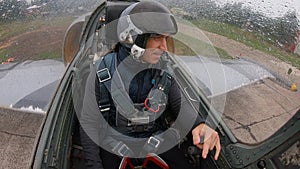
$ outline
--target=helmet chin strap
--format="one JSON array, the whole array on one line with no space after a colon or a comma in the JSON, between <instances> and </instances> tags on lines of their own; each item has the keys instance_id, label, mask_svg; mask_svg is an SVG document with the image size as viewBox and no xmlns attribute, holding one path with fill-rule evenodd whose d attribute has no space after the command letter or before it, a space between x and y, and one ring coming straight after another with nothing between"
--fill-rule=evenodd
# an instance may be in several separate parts
<instances>
[{"instance_id":1,"label":"helmet chin strap","mask_svg":"<svg viewBox=\"0 0 300 169\"><path fill-rule=\"evenodd\" d=\"M131 55L133 58L135 60L139 62L145 63L146 62L142 61L141 57L142 57L145 51L146 50L140 47L135 44L133 44L133 46L131 48Z\"/></svg>"}]
</instances>

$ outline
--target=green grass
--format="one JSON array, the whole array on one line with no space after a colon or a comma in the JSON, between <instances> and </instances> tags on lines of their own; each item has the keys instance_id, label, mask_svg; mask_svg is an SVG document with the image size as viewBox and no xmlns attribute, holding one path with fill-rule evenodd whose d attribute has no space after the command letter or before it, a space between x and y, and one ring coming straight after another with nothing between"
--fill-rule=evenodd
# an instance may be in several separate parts
<instances>
[{"instance_id":1,"label":"green grass","mask_svg":"<svg viewBox=\"0 0 300 169\"><path fill-rule=\"evenodd\" d=\"M261 35L245 31L238 27L227 24L214 21L206 20L207 19L203 19L199 20L195 20L191 22L201 29L214 33L221 35L240 42L243 43L248 46L266 53L276 57L280 59L285 62L287 62L300 69L300 56L296 54L293 54L286 52L270 43L267 38Z\"/></svg>"},{"instance_id":2,"label":"green grass","mask_svg":"<svg viewBox=\"0 0 300 169\"><path fill-rule=\"evenodd\" d=\"M41 18L35 18L34 20L12 21L13 22L0 23L0 45L3 44L9 40L10 38L15 37L24 33L33 31L40 28L45 27L68 27L74 19L74 18L69 16L65 16L63 17ZM41 53L35 56L31 56L32 59L42 59L53 58L53 59L61 57L61 50L59 51L52 51ZM14 50L12 47L7 47L9 48L4 48L0 49L0 61L5 61L12 54ZM59 57L58 55L59 52Z\"/></svg>"},{"instance_id":3,"label":"green grass","mask_svg":"<svg viewBox=\"0 0 300 169\"><path fill-rule=\"evenodd\" d=\"M194 56L197 55L209 57L213 57L218 58L218 57L223 58L227 58L225 59L231 58L229 59L234 58L228 54L225 50L218 48L210 44L190 36L180 32L176 34L175 39L175 48L176 54L183 55L190 55Z\"/></svg>"},{"instance_id":4,"label":"green grass","mask_svg":"<svg viewBox=\"0 0 300 169\"><path fill-rule=\"evenodd\" d=\"M31 58L32 60L36 60L51 59L61 59L62 55L61 57L61 51L45 51L47 52L43 52L36 55Z\"/></svg>"},{"instance_id":5,"label":"green grass","mask_svg":"<svg viewBox=\"0 0 300 169\"><path fill-rule=\"evenodd\" d=\"M7 60L7 57L8 59L11 54L13 49L11 48L7 49L1 49L0 52L0 63L1 63Z\"/></svg>"},{"instance_id":6,"label":"green grass","mask_svg":"<svg viewBox=\"0 0 300 169\"><path fill-rule=\"evenodd\" d=\"M38 29L42 27L49 26L65 26L69 25L74 18L70 17L56 17L54 18L38 18L34 20L15 21L6 23L0 23L0 42L4 41L10 38L26 32L29 32L33 30Z\"/></svg>"}]
</instances>

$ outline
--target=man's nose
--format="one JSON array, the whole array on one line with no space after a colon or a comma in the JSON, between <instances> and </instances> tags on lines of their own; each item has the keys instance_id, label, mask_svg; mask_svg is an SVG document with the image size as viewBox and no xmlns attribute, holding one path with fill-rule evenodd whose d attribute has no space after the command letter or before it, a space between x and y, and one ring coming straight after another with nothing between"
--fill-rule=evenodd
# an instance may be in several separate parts
<instances>
[{"instance_id":1,"label":"man's nose","mask_svg":"<svg viewBox=\"0 0 300 169\"><path fill-rule=\"evenodd\" d=\"M159 49L166 51L167 51L167 38L162 38L160 42Z\"/></svg>"}]
</instances>

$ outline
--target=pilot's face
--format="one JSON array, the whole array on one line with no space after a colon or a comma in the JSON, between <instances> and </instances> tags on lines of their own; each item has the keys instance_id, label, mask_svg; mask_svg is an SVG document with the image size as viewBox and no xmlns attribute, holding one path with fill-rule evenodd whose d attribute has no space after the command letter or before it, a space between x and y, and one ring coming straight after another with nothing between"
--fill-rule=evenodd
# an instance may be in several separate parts
<instances>
[{"instance_id":1,"label":"pilot's face","mask_svg":"<svg viewBox=\"0 0 300 169\"><path fill-rule=\"evenodd\" d=\"M161 56L164 51L167 51L167 40L168 36L166 35L162 35L154 34L149 37L146 45L146 49L144 54L142 58L143 61L152 64L156 64L159 60Z\"/></svg>"}]
</instances>

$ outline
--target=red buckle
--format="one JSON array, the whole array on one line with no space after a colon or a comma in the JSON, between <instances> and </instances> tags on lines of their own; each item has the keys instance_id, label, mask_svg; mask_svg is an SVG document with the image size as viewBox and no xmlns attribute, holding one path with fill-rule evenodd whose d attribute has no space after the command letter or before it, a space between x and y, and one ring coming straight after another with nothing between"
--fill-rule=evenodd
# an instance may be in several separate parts
<instances>
[{"instance_id":1,"label":"red buckle","mask_svg":"<svg viewBox=\"0 0 300 169\"><path fill-rule=\"evenodd\" d=\"M123 157L123 158L120 165L119 169L126 169L127 166L131 167L130 168L130 169L134 169L134 167L132 163L131 163L129 158L127 157Z\"/></svg>"},{"instance_id":2,"label":"red buckle","mask_svg":"<svg viewBox=\"0 0 300 169\"><path fill-rule=\"evenodd\" d=\"M160 111L160 107L158 105L156 110L155 110L148 106L148 104L149 98L146 98L144 102L144 104L145 108L151 111L152 112L156 113Z\"/></svg>"},{"instance_id":3,"label":"red buckle","mask_svg":"<svg viewBox=\"0 0 300 169\"><path fill-rule=\"evenodd\" d=\"M149 162L152 162L162 169L169 169L169 167L160 157L153 153L149 153L144 161L142 166L138 166L139 169L140 167L144 169L146 169ZM130 169L134 169L138 167L136 166L135 166L131 163L130 158L126 157L123 157L123 158L120 165L119 169L126 169L128 166Z\"/></svg>"},{"instance_id":4,"label":"red buckle","mask_svg":"<svg viewBox=\"0 0 300 169\"><path fill-rule=\"evenodd\" d=\"M152 162L163 169L169 169L168 163L167 165L160 157L153 153L149 153L148 155L147 153L147 156L144 162L142 167L145 168L146 168L148 163L151 162Z\"/></svg>"}]
</instances>

